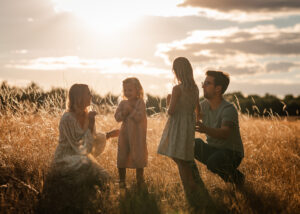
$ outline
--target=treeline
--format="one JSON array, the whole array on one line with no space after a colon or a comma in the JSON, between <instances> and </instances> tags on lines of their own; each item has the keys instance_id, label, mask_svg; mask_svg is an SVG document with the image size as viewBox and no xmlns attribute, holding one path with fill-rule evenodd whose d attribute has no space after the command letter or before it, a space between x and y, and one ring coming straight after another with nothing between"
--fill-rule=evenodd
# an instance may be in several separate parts
<instances>
[{"instance_id":1,"label":"treeline","mask_svg":"<svg viewBox=\"0 0 300 214\"><path fill-rule=\"evenodd\" d=\"M2 114L8 111L15 112L26 111L28 108L35 111L44 110L50 112L57 112L55 111L65 109L66 104L67 90L62 88L53 88L49 91L45 92L37 84L33 83L24 88L13 86L9 86L5 81L1 83L0 92L0 110ZM257 116L299 116L300 110L300 96L296 97L292 95L286 95L282 100L273 95L267 94L265 96L261 97L257 95L251 95L245 96L239 92L234 93L229 93L225 95L226 99L236 104L237 107L241 113ZM108 94L102 97L92 90L93 99L92 99L93 107L102 112L113 112L118 103L120 97L116 95ZM146 106L148 115L150 115L165 111L166 107L166 97L163 98L146 94Z\"/></svg>"}]
</instances>

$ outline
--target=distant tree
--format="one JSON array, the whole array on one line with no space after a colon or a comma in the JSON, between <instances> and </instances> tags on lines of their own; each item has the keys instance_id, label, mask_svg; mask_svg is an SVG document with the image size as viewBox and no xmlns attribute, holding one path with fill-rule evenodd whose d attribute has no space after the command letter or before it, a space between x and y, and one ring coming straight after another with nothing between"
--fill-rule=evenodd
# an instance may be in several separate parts
<instances>
[{"instance_id":1,"label":"distant tree","mask_svg":"<svg viewBox=\"0 0 300 214\"><path fill-rule=\"evenodd\" d=\"M31 104L31 108L35 108L35 112L43 108L49 110L49 112L55 111L58 109L66 109L67 90L62 88L52 88L49 92L44 92L42 88L37 85L36 83L32 82L25 88L9 86L7 82L3 81L0 87L0 110L2 113L8 110L15 112L19 111L20 107L20 104L24 103ZM234 92L232 93L228 93L224 95L226 99L235 104L240 112L256 116L263 116L278 115L282 116L289 115L299 115L300 109L300 96L296 97L290 94L286 95L282 100L273 95L267 93L262 97L256 94L245 96L240 92ZM91 91L92 95L92 103L97 106L104 112L113 112L118 103L120 96L109 93L103 97L99 95L94 91ZM161 98L161 97L146 94L146 100L147 114L150 115L161 112L165 112L166 108L166 97ZM200 100L204 99L203 95Z\"/></svg>"}]
</instances>

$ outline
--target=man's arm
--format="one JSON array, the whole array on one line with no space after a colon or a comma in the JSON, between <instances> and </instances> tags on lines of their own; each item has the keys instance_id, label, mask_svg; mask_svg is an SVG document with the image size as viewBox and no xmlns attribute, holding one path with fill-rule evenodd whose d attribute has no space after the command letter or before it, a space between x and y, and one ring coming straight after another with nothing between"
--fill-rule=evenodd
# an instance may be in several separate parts
<instances>
[{"instance_id":1,"label":"man's arm","mask_svg":"<svg viewBox=\"0 0 300 214\"><path fill-rule=\"evenodd\" d=\"M233 127L233 123L231 122L226 122L222 123L221 127L219 128L212 128L205 126L202 122L198 121L196 125L195 131L206 134L210 136L211 137L219 139L223 139L223 140L227 139L230 135L232 131Z\"/></svg>"}]
</instances>

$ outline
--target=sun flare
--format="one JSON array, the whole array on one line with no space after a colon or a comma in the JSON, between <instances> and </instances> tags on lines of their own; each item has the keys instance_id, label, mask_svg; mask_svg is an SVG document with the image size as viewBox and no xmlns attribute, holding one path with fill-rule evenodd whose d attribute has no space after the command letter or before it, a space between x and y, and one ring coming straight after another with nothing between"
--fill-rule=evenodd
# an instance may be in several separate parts
<instances>
[{"instance_id":1,"label":"sun flare","mask_svg":"<svg viewBox=\"0 0 300 214\"><path fill-rule=\"evenodd\" d=\"M135 1L122 1L112 0L108 1L98 0L59 0L54 0L56 7L56 11L67 11L73 13L77 16L81 18L89 25L94 29L98 31L107 32L114 32L130 25L135 21L142 15L140 11L130 5L135 4Z\"/></svg>"},{"instance_id":2,"label":"sun flare","mask_svg":"<svg viewBox=\"0 0 300 214\"><path fill-rule=\"evenodd\" d=\"M183 1L181 0L154 0L150 1L146 0L78 0L51 0L54 2L56 11L67 11L72 13L81 18L86 21L85 22L96 30L104 33L115 32L119 30L127 27L131 25L143 16L183 16L191 13L191 9L178 8L177 5Z\"/></svg>"}]
</instances>

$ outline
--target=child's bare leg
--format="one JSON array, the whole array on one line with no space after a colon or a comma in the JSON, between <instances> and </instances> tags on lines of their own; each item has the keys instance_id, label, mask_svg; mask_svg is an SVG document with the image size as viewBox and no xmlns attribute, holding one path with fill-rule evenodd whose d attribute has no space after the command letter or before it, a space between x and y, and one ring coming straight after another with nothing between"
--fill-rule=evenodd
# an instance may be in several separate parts
<instances>
[{"instance_id":1,"label":"child's bare leg","mask_svg":"<svg viewBox=\"0 0 300 214\"><path fill-rule=\"evenodd\" d=\"M187 167L187 164L185 164L185 161L177 159L174 158L173 160L175 161L178 167L179 172L180 176L184 189L186 193L187 194L188 194L192 191L195 186L195 182L193 178L192 176L191 178L189 171Z\"/></svg>"},{"instance_id":2,"label":"child's bare leg","mask_svg":"<svg viewBox=\"0 0 300 214\"><path fill-rule=\"evenodd\" d=\"M178 167L180 175L183 185L186 196L189 202L193 207L197 207L202 204L202 205L208 203L210 199L210 197L205 187L203 182L199 176L199 181L197 181L193 167L197 167L196 166L192 166L188 161L179 160L177 159L173 159L176 163Z\"/></svg>"},{"instance_id":3,"label":"child's bare leg","mask_svg":"<svg viewBox=\"0 0 300 214\"><path fill-rule=\"evenodd\" d=\"M120 186L125 187L126 173L126 168L118 168L119 176L119 182Z\"/></svg>"},{"instance_id":4,"label":"child's bare leg","mask_svg":"<svg viewBox=\"0 0 300 214\"><path fill-rule=\"evenodd\" d=\"M176 163L178 167L179 171L179 172L184 189L187 196L189 198L191 194L199 188L194 177L194 173L188 162L186 161L181 160L177 159L173 159Z\"/></svg>"},{"instance_id":5,"label":"child's bare leg","mask_svg":"<svg viewBox=\"0 0 300 214\"><path fill-rule=\"evenodd\" d=\"M144 183L144 168L137 168L136 170L136 174L137 184L140 185Z\"/></svg>"}]
</instances>

